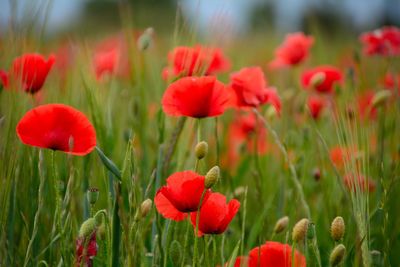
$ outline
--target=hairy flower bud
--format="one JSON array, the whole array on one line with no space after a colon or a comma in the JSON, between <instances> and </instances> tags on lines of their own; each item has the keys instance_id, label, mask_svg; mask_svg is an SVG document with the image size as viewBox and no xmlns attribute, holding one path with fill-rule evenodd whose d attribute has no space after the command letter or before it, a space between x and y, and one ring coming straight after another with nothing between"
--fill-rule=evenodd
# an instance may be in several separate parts
<instances>
[{"instance_id":1,"label":"hairy flower bud","mask_svg":"<svg viewBox=\"0 0 400 267\"><path fill-rule=\"evenodd\" d=\"M90 218L88 219L82 223L82 224L79 231L79 237L87 238L91 236L94 231L96 230L97 224L95 218Z\"/></svg>"},{"instance_id":2,"label":"hairy flower bud","mask_svg":"<svg viewBox=\"0 0 400 267\"><path fill-rule=\"evenodd\" d=\"M323 72L318 72L314 74L311 79L310 83L314 88L322 84L324 81L326 77L325 73Z\"/></svg>"},{"instance_id":3,"label":"hairy flower bud","mask_svg":"<svg viewBox=\"0 0 400 267\"><path fill-rule=\"evenodd\" d=\"M214 166L214 167L210 169L207 173L205 177L205 188L209 189L210 188L217 182L220 176L220 170L218 166Z\"/></svg>"},{"instance_id":4,"label":"hairy flower bud","mask_svg":"<svg viewBox=\"0 0 400 267\"><path fill-rule=\"evenodd\" d=\"M382 90L375 93L372 99L372 107L377 107L384 104L386 101L386 100L390 98L392 94L389 90Z\"/></svg>"},{"instance_id":5,"label":"hairy flower bud","mask_svg":"<svg viewBox=\"0 0 400 267\"><path fill-rule=\"evenodd\" d=\"M87 196L88 202L91 204L89 205L94 205L97 201L99 197L99 189L97 188L91 187L93 188L89 188L87 192Z\"/></svg>"},{"instance_id":6,"label":"hairy flower bud","mask_svg":"<svg viewBox=\"0 0 400 267\"><path fill-rule=\"evenodd\" d=\"M346 249L344 245L342 244L338 244L333 250L330 255L330 262L331 266L338 266L342 261L346 252Z\"/></svg>"},{"instance_id":7,"label":"hairy flower bud","mask_svg":"<svg viewBox=\"0 0 400 267\"><path fill-rule=\"evenodd\" d=\"M306 236L308 228L309 222L310 221L306 218L303 218L295 224L294 228L293 226L292 238L296 243L304 240Z\"/></svg>"},{"instance_id":8,"label":"hairy flower bud","mask_svg":"<svg viewBox=\"0 0 400 267\"><path fill-rule=\"evenodd\" d=\"M345 229L345 225L344 221L342 217L338 216L332 221L331 228L331 235L333 239L333 240L338 241L342 239L344 235Z\"/></svg>"},{"instance_id":9,"label":"hairy flower bud","mask_svg":"<svg viewBox=\"0 0 400 267\"><path fill-rule=\"evenodd\" d=\"M144 51L148 49L151 45L153 40L154 29L151 27L150 27L146 29L138 39L137 42L137 46L140 51Z\"/></svg>"},{"instance_id":10,"label":"hairy flower bud","mask_svg":"<svg viewBox=\"0 0 400 267\"><path fill-rule=\"evenodd\" d=\"M289 222L289 217L287 216L285 216L281 218L276 222L274 229L274 233L277 234L278 234L284 231L287 227Z\"/></svg>"},{"instance_id":11,"label":"hairy flower bud","mask_svg":"<svg viewBox=\"0 0 400 267\"><path fill-rule=\"evenodd\" d=\"M207 155L208 151L208 146L207 142L203 141L202 141L198 143L195 148L195 154L197 159L202 159Z\"/></svg>"},{"instance_id":12,"label":"hairy flower bud","mask_svg":"<svg viewBox=\"0 0 400 267\"><path fill-rule=\"evenodd\" d=\"M152 201L151 199L147 199L145 200L141 203L140 210L140 215L142 218L146 216L150 211L152 207Z\"/></svg>"}]
</instances>

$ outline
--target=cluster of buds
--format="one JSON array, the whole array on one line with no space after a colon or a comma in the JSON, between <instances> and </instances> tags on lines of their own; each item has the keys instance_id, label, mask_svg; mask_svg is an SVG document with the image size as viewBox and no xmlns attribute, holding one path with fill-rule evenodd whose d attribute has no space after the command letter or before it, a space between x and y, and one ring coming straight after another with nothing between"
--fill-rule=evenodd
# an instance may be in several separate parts
<instances>
[{"instance_id":1,"label":"cluster of buds","mask_svg":"<svg viewBox=\"0 0 400 267\"><path fill-rule=\"evenodd\" d=\"M343 237L345 232L345 225L344 221L342 217L338 216L332 221L330 230L332 239L336 242L340 241ZM338 266L343 260L346 252L346 248L343 244L339 244L335 246L330 255L330 259L329 259L331 266Z\"/></svg>"}]
</instances>

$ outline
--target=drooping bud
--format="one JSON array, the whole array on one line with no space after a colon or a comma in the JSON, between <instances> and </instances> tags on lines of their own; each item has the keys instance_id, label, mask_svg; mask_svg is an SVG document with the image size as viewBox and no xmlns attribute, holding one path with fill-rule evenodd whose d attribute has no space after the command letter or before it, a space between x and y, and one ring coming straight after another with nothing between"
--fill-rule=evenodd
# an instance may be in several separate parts
<instances>
[{"instance_id":1,"label":"drooping bud","mask_svg":"<svg viewBox=\"0 0 400 267\"><path fill-rule=\"evenodd\" d=\"M173 240L170 246L170 248L169 252L171 260L173 264L173 266L179 266L181 262L182 253L182 249L181 245L177 240Z\"/></svg>"},{"instance_id":2,"label":"drooping bud","mask_svg":"<svg viewBox=\"0 0 400 267\"><path fill-rule=\"evenodd\" d=\"M210 169L207 173L205 177L205 188L208 189L212 187L219 179L220 175L220 170L218 166L214 166L214 167Z\"/></svg>"},{"instance_id":3,"label":"drooping bud","mask_svg":"<svg viewBox=\"0 0 400 267\"><path fill-rule=\"evenodd\" d=\"M151 199L147 199L143 201L140 206L140 215L142 218L146 216L150 211L152 207L152 201Z\"/></svg>"},{"instance_id":4,"label":"drooping bud","mask_svg":"<svg viewBox=\"0 0 400 267\"><path fill-rule=\"evenodd\" d=\"M332 221L331 228L331 235L334 241L338 241L342 239L344 235L345 229L345 225L344 221L342 217L338 216Z\"/></svg>"},{"instance_id":5,"label":"drooping bud","mask_svg":"<svg viewBox=\"0 0 400 267\"><path fill-rule=\"evenodd\" d=\"M148 49L151 45L153 40L154 29L151 27L150 27L146 29L138 39L137 42L137 46L140 51L144 51Z\"/></svg>"},{"instance_id":6,"label":"drooping bud","mask_svg":"<svg viewBox=\"0 0 400 267\"><path fill-rule=\"evenodd\" d=\"M289 217L287 216L285 216L281 218L276 222L274 229L274 233L277 234L278 234L284 231L287 227L289 222Z\"/></svg>"},{"instance_id":7,"label":"drooping bud","mask_svg":"<svg viewBox=\"0 0 400 267\"><path fill-rule=\"evenodd\" d=\"M195 148L195 154L197 159L202 159L207 155L208 151L208 146L207 142L203 141L202 141L198 143Z\"/></svg>"},{"instance_id":8,"label":"drooping bud","mask_svg":"<svg viewBox=\"0 0 400 267\"><path fill-rule=\"evenodd\" d=\"M372 107L374 108L379 107L379 106L384 104L386 100L390 98L392 94L389 90L381 90L374 94L373 98L372 99Z\"/></svg>"},{"instance_id":9,"label":"drooping bud","mask_svg":"<svg viewBox=\"0 0 400 267\"><path fill-rule=\"evenodd\" d=\"M97 188L91 187L93 188L89 188L87 192L87 196L88 202L91 204L89 205L94 205L97 201L99 197L99 189Z\"/></svg>"},{"instance_id":10,"label":"drooping bud","mask_svg":"<svg viewBox=\"0 0 400 267\"><path fill-rule=\"evenodd\" d=\"M344 245L342 244L338 244L333 250L330 255L330 262L331 266L337 266L343 261L345 253L346 253L346 249Z\"/></svg>"},{"instance_id":11,"label":"drooping bud","mask_svg":"<svg viewBox=\"0 0 400 267\"><path fill-rule=\"evenodd\" d=\"M321 72L316 72L318 73L315 73L312 77L310 81L311 86L315 88L316 87L320 85L325 81L326 77L325 73Z\"/></svg>"},{"instance_id":12,"label":"drooping bud","mask_svg":"<svg viewBox=\"0 0 400 267\"><path fill-rule=\"evenodd\" d=\"M82 223L82 224L79 231L79 237L88 238L89 238L96 229L97 225L95 218L90 218L88 219Z\"/></svg>"},{"instance_id":13,"label":"drooping bud","mask_svg":"<svg viewBox=\"0 0 400 267\"><path fill-rule=\"evenodd\" d=\"M304 240L306 236L308 228L309 222L310 221L306 218L303 218L295 224L294 228L293 226L292 238L296 243Z\"/></svg>"}]
</instances>

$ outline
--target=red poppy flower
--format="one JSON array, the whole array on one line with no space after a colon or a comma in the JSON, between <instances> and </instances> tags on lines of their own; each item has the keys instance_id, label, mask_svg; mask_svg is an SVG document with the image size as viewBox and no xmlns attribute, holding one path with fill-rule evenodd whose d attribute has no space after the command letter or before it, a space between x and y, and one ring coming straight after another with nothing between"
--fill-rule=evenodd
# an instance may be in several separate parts
<instances>
[{"instance_id":1,"label":"red poppy flower","mask_svg":"<svg viewBox=\"0 0 400 267\"><path fill-rule=\"evenodd\" d=\"M224 55L220 48L204 47L200 45L197 45L193 47L180 46L168 53L168 59L169 67L164 68L163 73L163 77L165 80L177 77L199 75L212 75L226 71L230 68L230 62Z\"/></svg>"},{"instance_id":2,"label":"red poppy flower","mask_svg":"<svg viewBox=\"0 0 400 267\"><path fill-rule=\"evenodd\" d=\"M343 74L338 68L331 66L325 65L327 66L319 66L307 71L303 72L302 77L302 85L306 88L312 88L321 93L331 93L333 90L333 85L336 83L342 83L343 79Z\"/></svg>"},{"instance_id":3,"label":"red poppy flower","mask_svg":"<svg viewBox=\"0 0 400 267\"><path fill-rule=\"evenodd\" d=\"M34 94L41 89L45 81L47 76L53 65L55 61L55 56L51 55L47 61L42 55L36 54L25 54L21 56L14 59L12 66L9 72L4 71L0 71L0 77L4 87L8 88L12 85L18 86L16 88L21 88L28 93Z\"/></svg>"},{"instance_id":4,"label":"red poppy flower","mask_svg":"<svg viewBox=\"0 0 400 267\"><path fill-rule=\"evenodd\" d=\"M164 93L162 100L163 111L167 114L173 116L187 116L197 118L211 117L220 115L224 112L229 100L230 95L224 84L218 81L215 77L209 76L204 76L202 77L185 77L180 79L169 85L169 86Z\"/></svg>"},{"instance_id":5,"label":"red poppy flower","mask_svg":"<svg viewBox=\"0 0 400 267\"><path fill-rule=\"evenodd\" d=\"M348 174L343 177L344 184L349 190L353 190L355 193L358 189L362 192L365 192L368 188L368 192L374 192L376 187L376 185L374 181L370 178L367 179L365 176L358 174L356 176L353 174ZM358 178L356 180L355 176L356 177Z\"/></svg>"},{"instance_id":6,"label":"red poppy flower","mask_svg":"<svg viewBox=\"0 0 400 267\"><path fill-rule=\"evenodd\" d=\"M257 153L261 155L266 153L269 149L269 145L267 142L267 132L264 126L257 119L255 115L251 113L244 115L238 114L233 122L229 125L227 142L228 140L228 148L227 163L231 166L235 166L240 158L241 153L243 153L242 149L244 149L251 153Z\"/></svg>"},{"instance_id":7,"label":"red poppy flower","mask_svg":"<svg viewBox=\"0 0 400 267\"><path fill-rule=\"evenodd\" d=\"M364 54L369 55L394 56L400 55L400 29L395 27L388 26L380 29L374 30L375 31L365 33L360 36L360 40L364 46L363 50Z\"/></svg>"},{"instance_id":8,"label":"red poppy flower","mask_svg":"<svg viewBox=\"0 0 400 267\"><path fill-rule=\"evenodd\" d=\"M185 213L197 211L202 194L205 188L204 183L205 177L198 174L192 171L184 171L172 174L171 176L167 178L167 185L160 188L157 192L154 200L157 211L165 217L165 218L177 221L183 220L188 215ZM210 192L208 189L203 199L203 203L209 197Z\"/></svg>"},{"instance_id":9,"label":"red poppy flower","mask_svg":"<svg viewBox=\"0 0 400 267\"><path fill-rule=\"evenodd\" d=\"M27 112L19 122L16 129L18 136L23 143L28 145L55 150L59 150L74 155L85 155L91 152L96 145L96 136L95 129L83 113L69 106L61 104L50 104L37 107Z\"/></svg>"},{"instance_id":10,"label":"red poppy flower","mask_svg":"<svg viewBox=\"0 0 400 267\"><path fill-rule=\"evenodd\" d=\"M207 199L203 201L203 203L200 209L199 214L198 235L201 236L204 234L220 234L224 232L228 226L231 221L238 211L240 207L240 202L235 199L230 200L229 203L226 203L226 197L219 193L210 193ZM194 228L196 230L197 211L191 213L191 221Z\"/></svg>"},{"instance_id":11,"label":"red poppy flower","mask_svg":"<svg viewBox=\"0 0 400 267\"><path fill-rule=\"evenodd\" d=\"M278 242L267 241L263 246L257 247L253 249L249 252L249 267L267 267L271 266L276 267L292 267L292 248L287 244L282 244ZM294 255L295 261L293 266L298 267L306 267L306 260L304 256L296 250Z\"/></svg>"},{"instance_id":12,"label":"red poppy flower","mask_svg":"<svg viewBox=\"0 0 400 267\"><path fill-rule=\"evenodd\" d=\"M93 259L97 254L97 250L98 248L96 240L96 232L93 232L87 245L86 252L85 261L86 265L83 266L92 267L93 265ZM81 266L81 262L84 255L85 243L85 239L83 238L78 238L76 242L76 265L77 267Z\"/></svg>"},{"instance_id":13,"label":"red poppy flower","mask_svg":"<svg viewBox=\"0 0 400 267\"><path fill-rule=\"evenodd\" d=\"M315 119L318 119L320 115L323 110L327 105L327 103L326 99L320 96L314 95L310 95L312 96L309 96L307 101L307 105L312 117Z\"/></svg>"},{"instance_id":14,"label":"red poppy flower","mask_svg":"<svg viewBox=\"0 0 400 267\"><path fill-rule=\"evenodd\" d=\"M130 67L129 61L127 56L128 54L128 46L126 38L124 35L120 34L120 35L113 36L99 43L96 47L94 51L93 59L92 63L94 68L97 80L100 80L107 75L115 75L120 77L124 77L129 75Z\"/></svg>"},{"instance_id":15,"label":"red poppy flower","mask_svg":"<svg viewBox=\"0 0 400 267\"><path fill-rule=\"evenodd\" d=\"M305 34L301 32L296 32L298 33L293 33L286 35L284 43L279 47L275 51L275 59L268 64L272 68L279 68L297 65L301 63L308 57L309 51L314 42L314 37L303 35Z\"/></svg>"},{"instance_id":16,"label":"red poppy flower","mask_svg":"<svg viewBox=\"0 0 400 267\"><path fill-rule=\"evenodd\" d=\"M396 75L391 73L387 73L384 77L383 80L383 84L384 88L388 89L395 92L396 88L397 88L399 96L400 94L400 73L399 73Z\"/></svg>"},{"instance_id":17,"label":"red poppy flower","mask_svg":"<svg viewBox=\"0 0 400 267\"><path fill-rule=\"evenodd\" d=\"M361 119L365 119L369 118L371 119L375 119L377 115L377 109L372 105L373 103L373 99L375 95L375 92L371 90L368 90L359 95L357 101L358 99L358 106L359 112Z\"/></svg>"},{"instance_id":18,"label":"red poppy flower","mask_svg":"<svg viewBox=\"0 0 400 267\"><path fill-rule=\"evenodd\" d=\"M271 87L267 87L267 82L264 75L263 70L259 67L249 67L247 68L243 68L239 71L231 74L231 80L230 87L233 91L232 96L232 104L238 108L245 107L256 107L266 103L269 103L273 105L278 113L280 113L281 106L281 102L279 97L275 89Z\"/></svg>"}]
</instances>

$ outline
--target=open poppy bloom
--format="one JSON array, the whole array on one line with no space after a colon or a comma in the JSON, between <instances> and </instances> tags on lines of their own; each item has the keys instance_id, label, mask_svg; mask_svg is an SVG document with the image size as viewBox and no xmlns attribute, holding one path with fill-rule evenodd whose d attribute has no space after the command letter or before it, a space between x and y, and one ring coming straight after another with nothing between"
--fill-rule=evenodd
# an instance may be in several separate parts
<instances>
[{"instance_id":1,"label":"open poppy bloom","mask_svg":"<svg viewBox=\"0 0 400 267\"><path fill-rule=\"evenodd\" d=\"M37 147L63 151L63 152L75 155L85 155L91 152L96 147L96 135L94 127L83 113L69 106L61 104L50 104L37 107L27 112L19 122L16 129L19 139L25 144Z\"/></svg>"},{"instance_id":2,"label":"open poppy bloom","mask_svg":"<svg viewBox=\"0 0 400 267\"><path fill-rule=\"evenodd\" d=\"M162 100L163 111L167 114L173 116L186 116L196 118L214 117L220 115L224 112L229 101L230 95L224 84L220 82L214 76L205 76L201 77L185 77L178 80L169 85L169 86L164 93Z\"/></svg>"},{"instance_id":3,"label":"open poppy bloom","mask_svg":"<svg viewBox=\"0 0 400 267\"><path fill-rule=\"evenodd\" d=\"M369 55L394 56L400 55L400 29L392 26L388 26L380 29L374 30L375 31L365 33L360 36L360 42L364 45L363 50L364 54Z\"/></svg>"},{"instance_id":4,"label":"open poppy bloom","mask_svg":"<svg viewBox=\"0 0 400 267\"><path fill-rule=\"evenodd\" d=\"M275 88L267 86L267 82L264 75L263 70L259 67L246 67L248 68L243 68L239 71L232 74L230 78L231 80L229 87L233 90L232 95L231 104L234 106L239 108L244 107L257 107L266 103L272 104L275 108L279 115L281 108L281 102L279 97Z\"/></svg>"},{"instance_id":5,"label":"open poppy bloom","mask_svg":"<svg viewBox=\"0 0 400 267\"><path fill-rule=\"evenodd\" d=\"M284 244L277 242L268 241L259 247L254 248L249 252L249 256L248 267L271 267L269 266L278 267L289 267L293 266L298 267L306 267L306 260L304 256L299 251L295 250L294 257L294 263L292 266L292 248L288 244Z\"/></svg>"},{"instance_id":6,"label":"open poppy bloom","mask_svg":"<svg viewBox=\"0 0 400 267\"><path fill-rule=\"evenodd\" d=\"M226 71L230 68L230 62L224 55L221 49L210 47L204 47L200 45L197 45L193 47L181 46L177 47L172 51L168 53L168 60L169 66L163 69L163 73L162 75L165 80L178 77L198 75L212 75Z\"/></svg>"},{"instance_id":7,"label":"open poppy bloom","mask_svg":"<svg viewBox=\"0 0 400 267\"><path fill-rule=\"evenodd\" d=\"M192 171L185 171L181 172L177 172L168 177L166 181L167 185L162 187L157 191L154 202L158 212L166 218L177 221L183 220L189 212L197 211L200 202L201 196L205 188L204 181L205 183L205 177L198 174ZM207 190L203 199L203 203L208 197L211 191Z\"/></svg>"},{"instance_id":8,"label":"open poppy bloom","mask_svg":"<svg viewBox=\"0 0 400 267\"><path fill-rule=\"evenodd\" d=\"M355 175L353 174L348 174L343 177L344 184L349 190L353 190L354 192L358 191L365 192L368 190L368 192L374 192L376 187L376 185L374 181L370 178L367 179L366 177L360 174Z\"/></svg>"},{"instance_id":9,"label":"open poppy bloom","mask_svg":"<svg viewBox=\"0 0 400 267\"><path fill-rule=\"evenodd\" d=\"M298 33L293 33L286 35L285 39L282 45L278 47L275 51L275 59L268 64L272 68L277 68L288 67L297 65L301 63L308 57L309 51L314 42L314 37L303 35L305 34L301 32L296 32Z\"/></svg>"},{"instance_id":10,"label":"open poppy bloom","mask_svg":"<svg viewBox=\"0 0 400 267\"><path fill-rule=\"evenodd\" d=\"M87 245L86 250L84 262L86 262L82 266L91 267L93 266L93 259L97 254L97 250L98 248L96 240L96 232L93 232ZM76 265L77 267L81 266L81 265L82 260L84 256L85 242L85 237L81 237L77 239L76 244Z\"/></svg>"},{"instance_id":11,"label":"open poppy bloom","mask_svg":"<svg viewBox=\"0 0 400 267\"><path fill-rule=\"evenodd\" d=\"M26 92L33 94L39 91L42 87L46 79L48 74L52 67L55 61L55 56L51 55L47 61L41 54L25 54L21 56L16 58L15 58L13 62L9 72L4 71L0 71L0 78L2 83L5 88L9 88L11 86L15 86L19 89L20 88Z\"/></svg>"},{"instance_id":12,"label":"open poppy bloom","mask_svg":"<svg viewBox=\"0 0 400 267\"><path fill-rule=\"evenodd\" d=\"M332 66L324 65L326 66L319 66L307 71L303 72L301 80L302 84L305 88L309 88L314 89L318 92L323 93L329 93L333 92L333 87L335 83L342 83L343 79L343 75L341 71L337 68Z\"/></svg>"},{"instance_id":13,"label":"open poppy bloom","mask_svg":"<svg viewBox=\"0 0 400 267\"><path fill-rule=\"evenodd\" d=\"M311 95L310 97L309 95L307 102L307 106L309 110L312 117L312 118L317 119L319 118L321 113L323 110L327 105L327 101L323 97L315 95Z\"/></svg>"},{"instance_id":14,"label":"open poppy bloom","mask_svg":"<svg viewBox=\"0 0 400 267\"><path fill-rule=\"evenodd\" d=\"M231 221L238 211L240 207L240 202L235 199L230 200L229 203L226 203L226 197L219 193L210 193L207 199L204 200L200 209L199 214L198 232L198 236L202 236L204 234L220 234L224 232L228 226ZM191 213L191 222L195 230L198 211Z\"/></svg>"}]
</instances>

